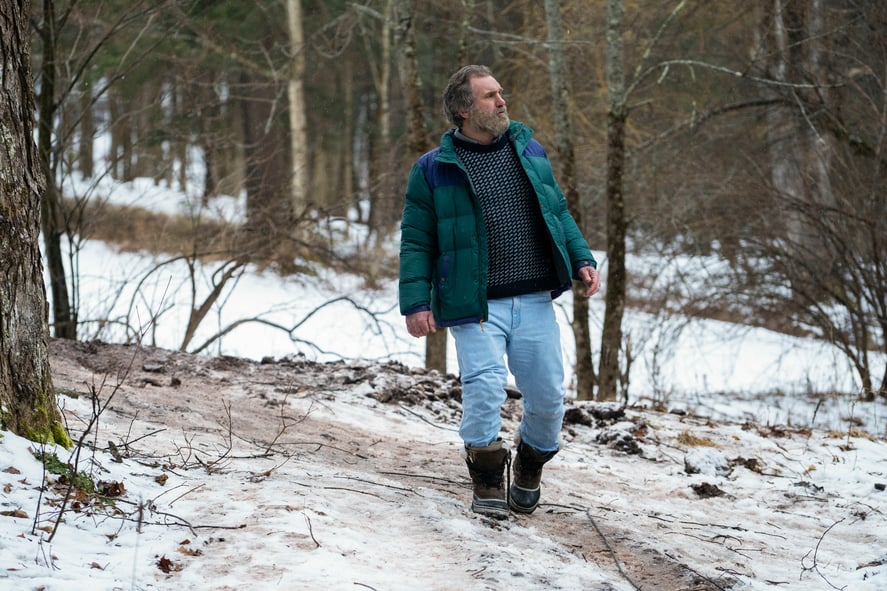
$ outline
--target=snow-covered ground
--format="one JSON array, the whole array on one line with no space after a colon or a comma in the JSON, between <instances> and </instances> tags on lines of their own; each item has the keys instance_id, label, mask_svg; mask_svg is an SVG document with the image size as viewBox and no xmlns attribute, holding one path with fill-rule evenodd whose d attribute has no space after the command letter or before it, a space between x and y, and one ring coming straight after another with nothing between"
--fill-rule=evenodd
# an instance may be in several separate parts
<instances>
[{"instance_id":1,"label":"snow-covered ground","mask_svg":"<svg viewBox=\"0 0 887 591\"><path fill-rule=\"evenodd\" d=\"M887 491L887 443L863 435L720 421L633 408L620 417L592 419L596 407L571 403L561 453L545 468L542 504L534 514L496 522L469 512L470 489L457 435L458 405L450 380L394 364L344 363L314 364L298 357L263 363L97 344L69 345L53 344L55 382L67 392L61 399L72 427L80 430L95 410L87 391L94 387L103 401L115 394L76 465L107 490L126 493L103 506L82 495L70 498L56 535L50 539L66 488L54 485L41 493L41 482L58 482L58 476L45 474L33 454L40 447L6 432L0 439L0 590L82 591L206 589L232 591L363 589L394 591L421 589L651 591L887 590ZM519 416L519 401L506 404L503 436L514 434Z\"/></svg>"},{"instance_id":2,"label":"snow-covered ground","mask_svg":"<svg viewBox=\"0 0 887 591\"><path fill-rule=\"evenodd\" d=\"M626 324L639 353L632 370L628 414L621 422L566 428L564 450L546 471L546 505L533 515L494 525L468 512L464 470L456 452L455 417L377 401L365 380L330 392L276 387L258 391L249 374L213 383L213 372L186 374L165 404L150 402L159 388L151 379L123 387L126 401L145 412L109 412L86 460L103 480L125 483L127 504L119 512L68 509L53 542L47 541L58 494L39 491L44 478L32 444L4 431L0 446L0 590L225 589L517 589L770 589L874 591L887 589L887 491L887 405L856 402L853 372L827 344L714 321L696 321L631 313ZM408 337L397 310L395 281L370 290L359 278L318 270L316 276L284 278L249 269L225 295L198 331L189 349L241 319L254 318L213 343L202 355L281 360L399 362L410 368L420 367L424 342ZM210 289L215 266L200 266L193 284L183 262L158 266L164 257L117 252L109 245L88 241L78 255L83 336L118 343L141 331L143 344L174 350L180 346L189 311ZM173 460L192 447L212 456L226 441L217 423L190 416L188 389L210 384L232 401L236 420L273 399L280 408L331 429L316 445L350 450L335 464L309 453L260 455L242 440L218 470ZM652 580L641 584L618 569L646 556L655 564L683 564L704 586L667 587ZM136 183L129 197L117 186L116 201L182 212L188 201L158 190L153 199ZM569 295L558 301L567 364L572 358ZM141 454L115 462L105 440L133 441ZM67 415L82 418L92 413L88 397L63 398ZM408 459L381 472L378 465L399 454L422 457L422 478ZM90 384L72 370L56 381L85 394ZM599 330L604 303L599 295L591 303L592 326ZM640 454L627 454L612 442L636 440ZM238 216L235 200L217 208L221 216ZM706 484L725 494L709 498L693 491ZM700 465L699 473L688 474L686 460ZM251 363L243 371L257 372L267 364ZM634 258L630 263L641 270L650 263ZM164 435L146 435L174 424ZM140 502L142 523L132 515ZM614 557L600 540L616 546ZM637 550L631 559L618 548ZM675 412L644 410L655 405ZM268 441L279 426L269 425Z\"/></svg>"},{"instance_id":3,"label":"snow-covered ground","mask_svg":"<svg viewBox=\"0 0 887 591\"><path fill-rule=\"evenodd\" d=\"M858 380L846 359L828 343L712 320L695 320L663 313L655 315L628 311L624 331L634 356L630 376L629 401L655 404L724 418L835 429L860 422L875 436L887 436L887 406L881 404L859 405L852 394L859 391ZM259 359L301 353L320 361L339 359L397 360L414 367L423 363L424 342L408 337L397 309L396 280L369 290L360 278L316 268L316 275L281 278L270 271L248 270L227 288L186 348L193 351L216 334L245 319L258 320L242 324L206 349L206 353ZM168 262L172 257L120 253L102 242L85 242L78 255L81 336L117 342L134 339L134 333L143 333L142 343L179 349L191 309L198 307L212 288L221 264L197 265L193 281L185 261ZM170 214L209 217L234 221L242 219L245 209L242 198L220 197L203 208L197 196L161 188L146 178L122 185L106 179L97 184L70 183L65 192ZM665 291L691 291L695 297L713 288L721 263L715 258L680 258L663 261L657 256L628 256L629 273L655 278L647 289ZM344 256L362 256L365 238L362 226L341 221L323 222L322 228ZM569 292L557 300L566 363L571 366L575 356L569 324L572 309ZM604 312L603 296L599 295L589 301L593 346L598 343ZM606 287L606 253L595 251L603 278ZM873 355L874 375L879 376L887 358ZM449 367L457 367L451 343ZM396 235L386 247L396 253ZM565 386L573 386L570 375Z\"/></svg>"}]
</instances>

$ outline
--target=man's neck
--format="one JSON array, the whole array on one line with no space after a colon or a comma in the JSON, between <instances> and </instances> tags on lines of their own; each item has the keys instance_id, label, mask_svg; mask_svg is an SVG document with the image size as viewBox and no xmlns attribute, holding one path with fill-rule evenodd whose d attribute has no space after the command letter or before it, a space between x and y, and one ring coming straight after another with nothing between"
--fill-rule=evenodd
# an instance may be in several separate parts
<instances>
[{"instance_id":1,"label":"man's neck","mask_svg":"<svg viewBox=\"0 0 887 591\"><path fill-rule=\"evenodd\" d=\"M498 140L500 136L493 136L486 132L480 132L476 130L470 129L467 126L462 128L457 129L456 132L457 137L466 141L472 142L484 145L488 145Z\"/></svg>"}]
</instances>

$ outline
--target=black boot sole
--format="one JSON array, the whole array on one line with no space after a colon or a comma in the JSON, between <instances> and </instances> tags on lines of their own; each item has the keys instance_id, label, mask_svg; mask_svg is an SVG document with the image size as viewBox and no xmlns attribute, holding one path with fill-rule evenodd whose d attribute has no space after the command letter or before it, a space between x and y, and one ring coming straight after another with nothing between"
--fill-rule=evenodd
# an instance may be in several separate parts
<instances>
[{"instance_id":1,"label":"black boot sole","mask_svg":"<svg viewBox=\"0 0 887 591\"><path fill-rule=\"evenodd\" d=\"M507 518L510 512L508 504L504 500L496 499L482 499L474 498L471 505L471 509L473 512L497 519L503 519Z\"/></svg>"}]
</instances>

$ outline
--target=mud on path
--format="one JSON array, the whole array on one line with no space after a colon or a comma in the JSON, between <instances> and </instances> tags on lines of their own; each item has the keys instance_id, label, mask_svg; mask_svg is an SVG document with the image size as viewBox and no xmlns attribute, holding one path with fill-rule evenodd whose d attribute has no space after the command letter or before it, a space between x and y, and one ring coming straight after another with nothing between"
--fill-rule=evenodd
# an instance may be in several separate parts
<instances>
[{"instance_id":1,"label":"mud on path","mask_svg":"<svg viewBox=\"0 0 887 591\"><path fill-rule=\"evenodd\" d=\"M597 457L576 457L565 444L563 458L546 467L542 506L531 516L516 515L500 523L468 512L470 486L455 434L459 413L459 384L455 378L393 364L373 365L346 362L321 364L295 358L260 363L227 357L212 358L150 348L53 340L50 345L55 387L75 397L95 392L101 401L114 396L99 420L97 446L172 471L198 468L223 471L251 465L253 480L279 477L279 465L296 464L305 476L293 484L294 490L353 490L355 497L368 500L361 510L371 511L378 498L390 503L435 502L450 511L422 523L398 525L401 535L416 535L419 552L429 552L428 568L446 568L439 557L458 555L463 551L446 520L463 519L481 528L494 547L497 541L527 534L545 541L551 553L580 560L608 576L598 591L621 589L700 591L729 589L732 583L728 574L715 579L695 571L679 557L655 549L648 532L621 527L618 511L609 511L601 499L622 493L619 482L608 482L595 468L597 462L622 462L628 454L601 444ZM475 568L471 579L494 589L520 569L519 551L498 571ZM397 429L375 430L367 417L380 413L394 413L400 422ZM288 504L257 500L268 520L283 521ZM601 424L569 424L571 438L593 440ZM520 413L520 400L512 397L503 412L506 428L514 429ZM70 427L76 434L87 417L68 415ZM386 528L385 519L399 519L390 512L366 527ZM539 574L537 583L557 588L556 571L547 582ZM297 546L312 547L311 537L302 533ZM310 475L337 472L337 479ZM440 436L427 437L429 428ZM347 408L340 402L350 396Z\"/></svg>"}]
</instances>

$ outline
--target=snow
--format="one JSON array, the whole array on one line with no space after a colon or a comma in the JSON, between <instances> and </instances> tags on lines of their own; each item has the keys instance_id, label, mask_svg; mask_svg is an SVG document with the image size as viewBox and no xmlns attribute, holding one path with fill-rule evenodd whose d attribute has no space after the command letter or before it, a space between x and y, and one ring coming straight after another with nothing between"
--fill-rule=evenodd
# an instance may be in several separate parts
<instances>
[{"instance_id":1,"label":"snow","mask_svg":"<svg viewBox=\"0 0 887 591\"><path fill-rule=\"evenodd\" d=\"M423 342L408 338L396 308L394 282L371 291L357 278L318 271L318 276L283 278L249 268L192 341L197 345L235 320L254 316L294 329L288 333L260 323L244 324L208 349L209 355L245 357L243 383L228 375L218 383L217 407L229 399L235 425L261 411L256 400L271 400L289 416L300 418L284 452L262 455L256 439L226 438L226 429L197 408L202 399L187 390L125 386L79 461L103 481L124 483L126 494L110 506L68 507L53 539L49 538L62 496L57 488L47 487L36 444L0 431L0 591L96 591L132 589L375 589L381 591L475 589L653 589L814 590L887 591L887 443L887 406L828 392L854 392L854 376L833 349L821 343L713 321L691 321L675 330L666 318L632 313L626 330L648 344L632 372L630 408L620 419L565 426L562 451L545 470L542 506L532 515L495 522L470 513L465 471L458 454L457 417L431 404L386 404L373 397L381 382L346 380L333 392L308 388L291 395L253 379L268 358L363 363L397 362L415 368L421 364ZM87 241L79 255L85 336L121 343L139 330L146 345L177 350L190 306L190 287L183 261L158 267L161 257L116 252L110 245ZM78 431L94 410L89 396L59 396L69 422ZM91 384L69 367L55 381L86 394ZM115 461L106 441L135 441L139 453ZM559 301L565 356L570 364L569 299ZM198 297L208 292L214 266L199 267ZM187 387L214 373L203 368L183 378ZM592 299L592 321L603 317L603 298ZM267 424L263 440L270 441L280 427ZM517 423L511 416L503 424L510 437ZM180 399L151 399L161 389ZM115 325L100 325L99 318L115 318ZM162 203L186 207L167 195ZM653 359L654 343L667 343ZM676 571L692 577L677 584ZM227 201L223 216L237 210ZM59 459L71 452L56 448Z\"/></svg>"},{"instance_id":2,"label":"snow","mask_svg":"<svg viewBox=\"0 0 887 591\"><path fill-rule=\"evenodd\" d=\"M189 386L209 379L200 366L170 400L160 387L130 388L103 418L98 450L85 450L79 464L104 482L124 482L127 494L112 507L68 508L55 538L48 539L62 492L39 490L43 475L32 443L4 431L0 445L0 512L23 511L24 515L0 516L1 588L57 591L135 589L610 589L734 589L738 590L843 588L864 591L887 588L887 548L884 543L887 448L883 440L815 431L721 423L684 415L632 409L605 428L571 425L565 428L563 450L545 470L542 504L535 514L497 522L474 515L468 509L470 492L459 455L455 414L435 413L430 405L385 404L367 395L385 388L386 373L369 364L371 380L339 379L335 392L321 386L288 397L261 371L275 364L239 366L211 386L204 401ZM201 406L230 401L235 433L250 434L247 422L260 411L245 384L272 397L298 424L285 443L296 451L262 456L263 446L243 435L226 451L225 432ZM676 563L703 586L656 584L659 569L673 571ZM65 413L78 424L93 412L89 397L64 398ZM100 442L126 438L133 453L117 463ZM602 435L609 431L634 440L641 453L628 453L602 442L620 439ZM601 539L613 546L630 579L622 575ZM724 493L713 498L694 493L695 486ZM74 381L69 367L61 363L61 382ZM509 416L504 428L513 434L517 422ZM693 474L685 465L695 462L703 467ZM277 428L266 423L268 441ZM652 564L637 566L646 554Z\"/></svg>"}]
</instances>

